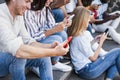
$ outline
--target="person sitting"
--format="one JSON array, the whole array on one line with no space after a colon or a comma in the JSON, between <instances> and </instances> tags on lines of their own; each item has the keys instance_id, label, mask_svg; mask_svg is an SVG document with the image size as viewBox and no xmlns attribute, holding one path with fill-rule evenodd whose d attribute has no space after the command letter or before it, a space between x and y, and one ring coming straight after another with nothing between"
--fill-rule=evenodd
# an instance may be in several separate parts
<instances>
[{"instance_id":1,"label":"person sitting","mask_svg":"<svg viewBox=\"0 0 120 80\"><path fill-rule=\"evenodd\" d=\"M47 0L46 4L45 2L45 6L41 11L40 9L42 8L38 7L37 10L35 10L33 5L33 9L31 6L31 10L28 10L26 11L24 16L26 28L28 32L31 36L32 37L38 42L43 43L53 43L55 41L59 41L57 42L61 43L67 39L67 35L66 31L63 30L71 24L71 21L68 21L65 17L65 20L64 21L59 23L55 23L54 17L53 16L51 12L50 11L49 4L50 4L52 0ZM61 57L57 56L55 57L51 57L52 67L53 70L59 70L64 72L71 71L72 69L72 67L61 63L60 64L59 59ZM37 0L37 1L35 0L36 2L38 5L42 5L42 4L38 2L42 0ZM36 71L35 72L39 73L38 71L38 67L36 70L36 68L32 68Z\"/></svg>"},{"instance_id":2,"label":"person sitting","mask_svg":"<svg viewBox=\"0 0 120 80\"><path fill-rule=\"evenodd\" d=\"M23 15L25 11L25 10L30 9L32 0L5 0L5 3L0 4L0 41L0 77L4 77L10 74L11 80L26 80L25 75L25 68L35 67L39 67L40 74L40 80L53 80L53 76L48 74L51 73L52 72L48 69L44 67L46 67L46 64L50 63L50 59L46 57L53 56L59 56L64 55L68 52L69 48L69 46L65 48L63 46L67 42L61 43L55 42L52 44L44 44L36 42L33 38L31 38L27 31L26 31L24 23ZM46 71L48 72L50 72L46 74Z\"/></svg>"},{"instance_id":3,"label":"person sitting","mask_svg":"<svg viewBox=\"0 0 120 80\"><path fill-rule=\"evenodd\" d=\"M92 79L96 78L102 74L102 73L106 72L105 80L113 80L114 77L117 71L120 75L120 48L116 48L112 50L108 51L108 52L102 49L102 46L108 34L109 33L104 33L100 35L97 35L94 39L93 37L90 33L90 32L86 30L89 22L90 20L91 14L90 16L90 11L83 7L77 7L73 12L75 15L73 19L72 25L69 27L68 28L67 33L68 31L68 36L73 36L73 38L70 44L70 53L72 61L76 74L80 76L82 78L88 80L88 79Z\"/></svg>"},{"instance_id":4,"label":"person sitting","mask_svg":"<svg viewBox=\"0 0 120 80\"><path fill-rule=\"evenodd\" d=\"M116 11L112 13L108 14L104 13L103 14L98 10L101 10L98 8L100 8L104 5L109 3L106 2L102 3L104 2L99 3L101 2L95 2L97 1L93 2L91 6L89 6L89 10L93 13L94 13L94 17L92 17L90 22L93 23L92 25L95 30L95 31L99 32L103 32L108 28L109 29L108 33L109 31L109 36L111 36L113 40L119 44L120 44L120 34L118 33L117 33L116 29L118 26L120 22L120 11ZM102 18L100 18L100 16L104 17ZM104 9L106 8L108 7L104 7ZM110 1L108 0L107 0L105 1ZM101 13L101 15L99 14Z\"/></svg>"}]
</instances>

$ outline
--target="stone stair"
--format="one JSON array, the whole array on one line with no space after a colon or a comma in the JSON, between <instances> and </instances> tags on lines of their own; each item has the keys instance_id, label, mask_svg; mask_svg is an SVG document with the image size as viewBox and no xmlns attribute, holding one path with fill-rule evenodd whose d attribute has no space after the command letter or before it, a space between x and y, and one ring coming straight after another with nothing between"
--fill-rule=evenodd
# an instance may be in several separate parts
<instances>
[{"instance_id":1,"label":"stone stair","mask_svg":"<svg viewBox=\"0 0 120 80\"><path fill-rule=\"evenodd\" d=\"M74 73L73 69L72 71L68 72L54 71L53 70L54 80L85 80L80 78ZM109 50L115 47L119 47L120 49L120 46L115 43L116 42L110 41L106 41L103 47L104 49ZM26 75L26 80L39 80L39 78L33 73L32 72L28 72ZM104 80L104 75L106 74L102 74L102 75L95 79L93 80ZM0 78L0 80L10 80L10 76L9 75L6 77ZM120 80L120 76L119 75L115 75L117 76L113 79L116 80ZM5 0L0 0L0 3L3 3L4 1ZM120 24L118 30L120 33ZM108 48L108 46L109 46L109 47ZM119 0L119 1L120 1L120 0Z\"/></svg>"}]
</instances>

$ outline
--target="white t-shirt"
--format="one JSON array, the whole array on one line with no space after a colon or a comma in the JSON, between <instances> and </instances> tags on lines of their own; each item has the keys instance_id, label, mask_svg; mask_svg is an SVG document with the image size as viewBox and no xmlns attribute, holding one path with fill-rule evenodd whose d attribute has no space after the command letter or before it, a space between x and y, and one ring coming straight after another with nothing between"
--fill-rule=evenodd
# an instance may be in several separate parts
<instances>
[{"instance_id":1,"label":"white t-shirt","mask_svg":"<svg viewBox=\"0 0 120 80\"><path fill-rule=\"evenodd\" d=\"M11 15L7 6L6 3L2 3L4 4L0 4L0 52L7 52L13 54L11 55L15 55L17 50L19 49L22 44L29 44L33 42L35 42L35 40L30 37L25 28L23 17L24 16L16 16L14 20L12 16L13 15Z\"/></svg>"},{"instance_id":2,"label":"white t-shirt","mask_svg":"<svg viewBox=\"0 0 120 80\"><path fill-rule=\"evenodd\" d=\"M70 46L70 53L72 60L72 62L74 66L76 71L82 69L86 64L91 63L91 59L90 61L89 57L94 55L94 51L97 49L98 45L97 43L93 45L91 45L91 40L92 42L93 38L90 33L89 31L84 31L82 35L75 37L73 39ZM103 55L107 53L107 52L102 49L100 50L100 54L104 54Z\"/></svg>"}]
</instances>

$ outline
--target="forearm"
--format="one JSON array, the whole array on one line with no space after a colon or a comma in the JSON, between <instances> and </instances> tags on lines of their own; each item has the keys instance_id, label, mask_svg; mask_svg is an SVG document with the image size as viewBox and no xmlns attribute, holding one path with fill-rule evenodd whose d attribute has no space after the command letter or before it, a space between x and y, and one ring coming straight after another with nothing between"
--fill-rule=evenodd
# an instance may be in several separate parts
<instances>
[{"instance_id":1,"label":"forearm","mask_svg":"<svg viewBox=\"0 0 120 80\"><path fill-rule=\"evenodd\" d=\"M34 42L30 44L31 46L43 48L51 48L51 44L45 44L37 42Z\"/></svg>"},{"instance_id":2,"label":"forearm","mask_svg":"<svg viewBox=\"0 0 120 80\"><path fill-rule=\"evenodd\" d=\"M97 20L93 23L96 24L102 24L112 19L109 18L107 19L101 20Z\"/></svg>"},{"instance_id":3,"label":"forearm","mask_svg":"<svg viewBox=\"0 0 120 80\"><path fill-rule=\"evenodd\" d=\"M67 14L68 15L64 6L61 7L61 8L63 12L65 18L66 16L67 18Z\"/></svg>"},{"instance_id":4,"label":"forearm","mask_svg":"<svg viewBox=\"0 0 120 80\"><path fill-rule=\"evenodd\" d=\"M45 57L58 55L54 53L56 53L55 49L49 49L37 47L25 45L21 45L21 48L20 46L19 51L18 49L15 56L19 58L31 59Z\"/></svg>"},{"instance_id":5,"label":"forearm","mask_svg":"<svg viewBox=\"0 0 120 80\"><path fill-rule=\"evenodd\" d=\"M98 48L96 49L93 56L91 57L90 58L91 61L96 61L99 55L100 51L102 47L102 44L99 44Z\"/></svg>"},{"instance_id":6,"label":"forearm","mask_svg":"<svg viewBox=\"0 0 120 80\"><path fill-rule=\"evenodd\" d=\"M56 33L56 32L55 28L53 28L44 32L45 36L48 36L53 34Z\"/></svg>"}]
</instances>

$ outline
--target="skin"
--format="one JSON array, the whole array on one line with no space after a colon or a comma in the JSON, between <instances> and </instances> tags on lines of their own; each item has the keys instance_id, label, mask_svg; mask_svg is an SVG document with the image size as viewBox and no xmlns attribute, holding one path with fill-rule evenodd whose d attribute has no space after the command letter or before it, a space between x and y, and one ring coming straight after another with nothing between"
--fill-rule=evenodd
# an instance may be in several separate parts
<instances>
[{"instance_id":1,"label":"skin","mask_svg":"<svg viewBox=\"0 0 120 80\"><path fill-rule=\"evenodd\" d=\"M68 52L69 48L69 46L66 48L63 47L63 46L66 42L66 41L60 44L57 42L52 43L54 44L43 44L35 42L34 42L29 45L24 45L26 44L21 45L19 49L17 50L15 55L18 59L19 58L31 59L44 57L51 56L57 56L64 55ZM10 3L7 4L8 8L10 12L10 13L13 17L14 19L17 15L21 15L22 16L26 10L31 8L31 4L32 0L11 0Z\"/></svg>"},{"instance_id":2,"label":"skin","mask_svg":"<svg viewBox=\"0 0 120 80\"><path fill-rule=\"evenodd\" d=\"M57 32L60 32L64 30L65 28L70 26L72 22L71 21L66 18L68 17L65 17L63 21L59 23L53 28L49 30L45 31L45 35L48 36L49 36ZM44 5L47 7L49 7L50 3L54 1L52 0L47 0L46 4Z\"/></svg>"}]
</instances>

